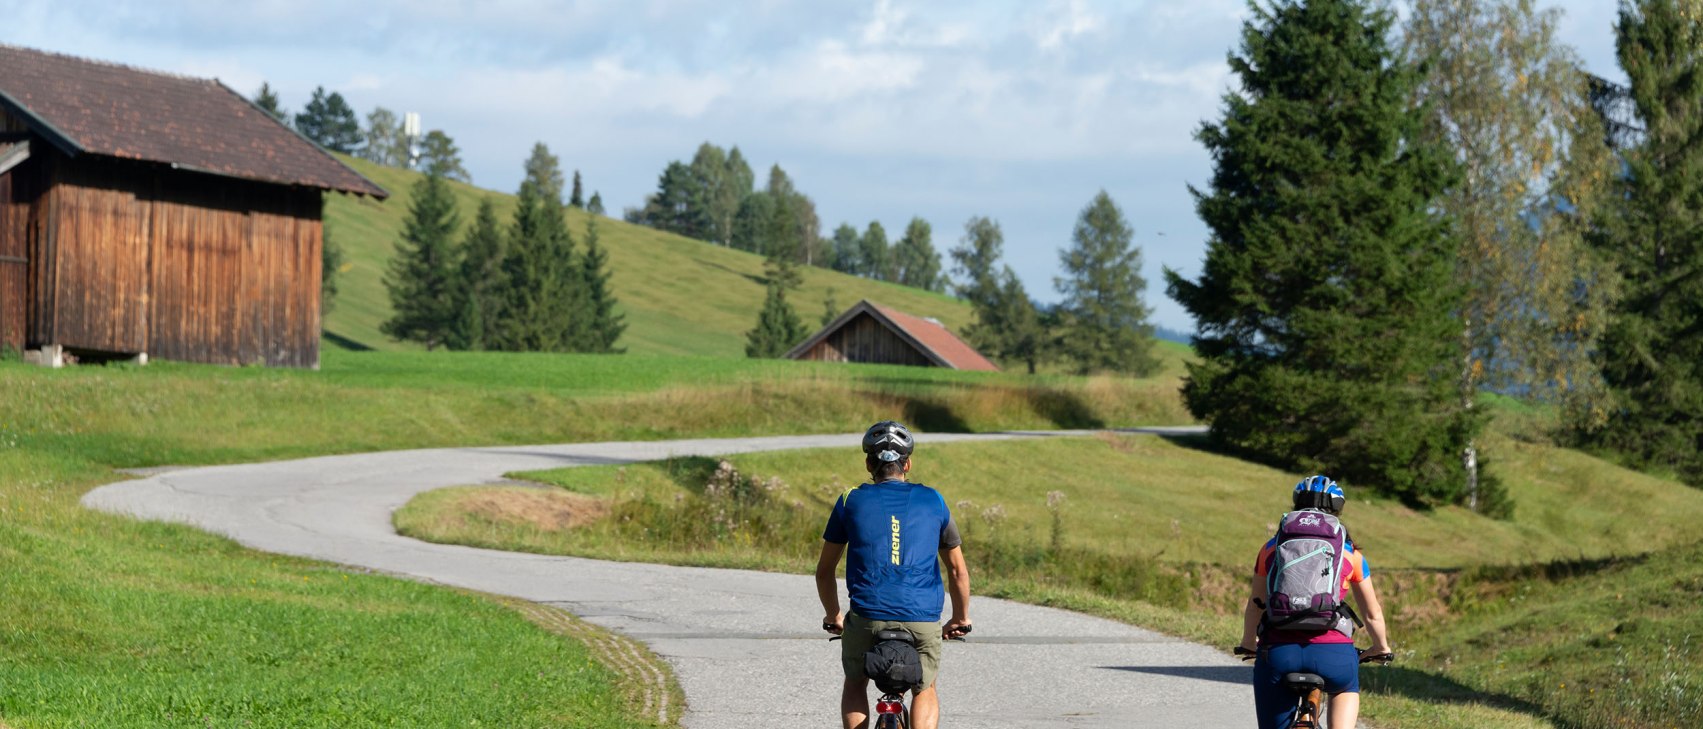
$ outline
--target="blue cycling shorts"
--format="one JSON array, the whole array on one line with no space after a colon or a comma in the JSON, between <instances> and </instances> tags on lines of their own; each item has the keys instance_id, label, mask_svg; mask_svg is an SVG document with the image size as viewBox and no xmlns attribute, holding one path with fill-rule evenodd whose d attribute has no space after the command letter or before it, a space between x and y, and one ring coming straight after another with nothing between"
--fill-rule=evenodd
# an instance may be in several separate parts
<instances>
[{"instance_id":1,"label":"blue cycling shorts","mask_svg":"<svg viewBox=\"0 0 1703 729\"><path fill-rule=\"evenodd\" d=\"M1280 729L1289 725L1297 703L1297 697L1281 683L1283 675L1293 672L1315 673L1325 680L1328 694L1359 693L1359 656L1354 644L1334 643L1330 644L1281 644L1261 648L1255 662L1253 679L1256 708L1260 729Z\"/></svg>"}]
</instances>

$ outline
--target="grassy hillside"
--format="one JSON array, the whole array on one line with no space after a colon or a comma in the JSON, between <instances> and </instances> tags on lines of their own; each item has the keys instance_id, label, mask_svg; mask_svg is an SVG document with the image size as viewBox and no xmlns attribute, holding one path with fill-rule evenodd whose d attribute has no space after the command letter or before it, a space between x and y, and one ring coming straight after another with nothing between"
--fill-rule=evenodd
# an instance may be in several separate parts
<instances>
[{"instance_id":1,"label":"grassy hillside","mask_svg":"<svg viewBox=\"0 0 1703 729\"><path fill-rule=\"evenodd\" d=\"M1367 715L1381 727L1669 726L1694 725L1703 649L1695 637L1701 568L1696 564L1703 491L1627 470L1577 452L1518 440L1500 432L1486 439L1493 473L1505 481L1518 505L1512 519L1497 522L1454 507L1423 513L1351 490L1346 519L1372 564L1404 663L1364 674L1379 694L1367 701ZM1094 438L919 446L916 476L946 494L966 535L966 553L976 574L977 592L1096 612L1227 647L1240 635L1237 614L1253 552L1270 533L1298 476L1202 450L1189 440L1106 435ZM565 487L558 492L496 488L451 489L423 495L396 514L399 529L416 537L501 548L624 559L807 572L814 567L821 522L832 498L862 478L859 462L833 450L733 456L729 462L750 479L716 492L705 488L717 465L710 458L517 474ZM1600 508L1605 494L1613 494L1614 509Z\"/></svg>"},{"instance_id":2,"label":"grassy hillside","mask_svg":"<svg viewBox=\"0 0 1703 729\"><path fill-rule=\"evenodd\" d=\"M619 344L633 353L744 357L744 333L753 327L763 299L762 257L602 217L599 222L600 242L609 249L613 288L629 326ZM330 234L343 248L347 260L339 279L340 293L333 309L324 319L324 330L334 338L381 350L413 348L387 339L377 328L390 314L388 296L381 280L408 212L412 187L419 174L345 157L345 161L392 193L387 202L341 195L329 196L325 212ZM802 286L791 302L809 326L817 323L830 288L841 311L864 297L919 316L935 317L956 331L972 321L968 307L950 297L805 266ZM514 196L451 183L462 213L463 229L471 222L481 196L495 200L500 221L506 228L514 206ZM588 213L578 210L568 211L569 229L582 245Z\"/></svg>"}]
</instances>

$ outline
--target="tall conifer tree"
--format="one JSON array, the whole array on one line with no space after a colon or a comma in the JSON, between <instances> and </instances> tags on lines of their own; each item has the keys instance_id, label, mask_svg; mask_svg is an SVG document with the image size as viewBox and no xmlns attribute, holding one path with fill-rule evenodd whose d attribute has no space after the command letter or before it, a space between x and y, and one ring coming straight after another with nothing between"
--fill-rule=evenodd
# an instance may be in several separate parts
<instances>
[{"instance_id":1,"label":"tall conifer tree","mask_svg":"<svg viewBox=\"0 0 1703 729\"><path fill-rule=\"evenodd\" d=\"M617 301L610 286L610 272L606 269L608 256L600 244L596 216L587 216L586 250L581 259L581 276L585 290L587 326L586 346L580 350L598 353L619 353L625 350L614 345L626 327L624 316L616 312Z\"/></svg>"},{"instance_id":2,"label":"tall conifer tree","mask_svg":"<svg viewBox=\"0 0 1703 729\"><path fill-rule=\"evenodd\" d=\"M1064 298L1062 309L1065 314L1064 348L1081 372L1110 371L1142 376L1151 374L1159 364L1152 355L1153 327L1148 321L1150 311L1142 298L1147 284L1140 273L1140 249L1133 245L1133 231L1108 194L1101 190L1080 214L1073 233L1073 245L1060 253L1065 276L1055 279L1055 285Z\"/></svg>"},{"instance_id":3,"label":"tall conifer tree","mask_svg":"<svg viewBox=\"0 0 1703 729\"><path fill-rule=\"evenodd\" d=\"M444 345L451 336L458 318L455 293L458 263L452 237L459 222L454 201L447 184L440 176L424 176L413 186L409 217L384 280L394 314L379 327L383 333L398 340L420 342L429 351Z\"/></svg>"},{"instance_id":4,"label":"tall conifer tree","mask_svg":"<svg viewBox=\"0 0 1703 729\"><path fill-rule=\"evenodd\" d=\"M448 342L451 348L461 350L482 350L488 347L488 337L495 327L496 316L501 312L502 262L504 254L504 239L496 217L494 205L489 196L480 199L475 219L463 243L460 269L457 277L455 303L458 311L455 329Z\"/></svg>"},{"instance_id":5,"label":"tall conifer tree","mask_svg":"<svg viewBox=\"0 0 1703 729\"><path fill-rule=\"evenodd\" d=\"M1454 397L1456 322L1462 292L1454 276L1459 244L1434 208L1455 171L1447 149L1422 138L1423 111L1410 103L1419 77L1388 45L1392 13L1365 0L1277 0L1256 7L1230 63L1241 88L1226 95L1224 117L1197 132L1215 160L1210 192L1195 191L1197 209L1212 233L1201 277L1193 282L1167 270L1169 293L1197 318L1199 363L1191 364L1183 395L1192 413L1210 423L1212 437L1221 443L1300 471L1316 471L1383 490L1414 504L1454 503L1465 497L1460 455L1479 425Z\"/></svg>"},{"instance_id":6,"label":"tall conifer tree","mask_svg":"<svg viewBox=\"0 0 1703 729\"><path fill-rule=\"evenodd\" d=\"M1630 81L1631 96L1644 127L1643 140L1625 155L1625 173L1617 181L1613 205L1609 205L1590 243L1607 257L1623 280L1623 297L1614 305L1600 351L1603 375L1614 397L1613 407L1603 412L1590 439L1627 455L1637 463L1671 469L1692 485L1703 486L1703 143L1703 12L1703 4L1692 0L1622 0L1616 29L1618 58Z\"/></svg>"},{"instance_id":7,"label":"tall conifer tree","mask_svg":"<svg viewBox=\"0 0 1703 729\"><path fill-rule=\"evenodd\" d=\"M282 109L279 97L267 82L263 82L254 99L254 103L280 121L288 122L288 114Z\"/></svg>"},{"instance_id":8,"label":"tall conifer tree","mask_svg":"<svg viewBox=\"0 0 1703 729\"><path fill-rule=\"evenodd\" d=\"M585 201L581 174L579 170L575 169L572 174L571 191L568 203L569 207L580 209L585 208Z\"/></svg>"}]
</instances>

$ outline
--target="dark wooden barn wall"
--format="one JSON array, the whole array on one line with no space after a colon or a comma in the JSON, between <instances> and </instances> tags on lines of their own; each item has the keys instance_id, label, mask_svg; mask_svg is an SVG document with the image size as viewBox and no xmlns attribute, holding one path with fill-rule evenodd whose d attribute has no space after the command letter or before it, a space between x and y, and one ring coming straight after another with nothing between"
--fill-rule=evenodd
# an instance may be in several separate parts
<instances>
[{"instance_id":1,"label":"dark wooden barn wall","mask_svg":"<svg viewBox=\"0 0 1703 729\"><path fill-rule=\"evenodd\" d=\"M259 184L105 158L55 156L51 193L53 272L36 303L49 313L43 341L71 348L118 353L147 352L151 357L208 363L313 366L318 363L321 199L318 190Z\"/></svg>"},{"instance_id":2,"label":"dark wooden barn wall","mask_svg":"<svg viewBox=\"0 0 1703 729\"><path fill-rule=\"evenodd\" d=\"M25 347L27 322L26 307L30 279L28 275L30 220L32 210L29 177L30 170L27 163L0 175L0 346L20 350Z\"/></svg>"},{"instance_id":3,"label":"dark wooden barn wall","mask_svg":"<svg viewBox=\"0 0 1703 729\"><path fill-rule=\"evenodd\" d=\"M922 366L934 366L933 362L889 328L865 312L857 316L801 355L798 359L821 361L841 361Z\"/></svg>"}]
</instances>

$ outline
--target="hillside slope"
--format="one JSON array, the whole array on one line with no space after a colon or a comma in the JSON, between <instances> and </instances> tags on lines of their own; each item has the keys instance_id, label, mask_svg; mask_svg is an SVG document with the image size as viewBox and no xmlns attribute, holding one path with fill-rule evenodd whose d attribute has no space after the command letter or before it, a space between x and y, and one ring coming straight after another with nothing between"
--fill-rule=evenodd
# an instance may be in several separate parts
<instances>
[{"instance_id":1,"label":"hillside slope","mask_svg":"<svg viewBox=\"0 0 1703 729\"><path fill-rule=\"evenodd\" d=\"M744 333L753 326L764 297L761 256L698 241L605 217L599 220L600 242L609 250L613 288L629 327L618 344L635 353L744 357ZM346 163L393 193L387 202L342 195L328 196L325 213L330 236L343 248L346 258L339 280L340 293L331 312L323 320L329 339L381 350L412 349L379 333L379 326L391 313L382 278L408 213L412 187L420 174L345 157ZM947 296L805 266L802 289L794 294L793 304L808 326L817 325L830 288L841 311L864 297L919 316L935 317L957 332L972 320L969 306ZM499 221L506 227L512 215L514 196L452 182L462 217L462 234L473 218L480 198L487 195L496 202ZM578 245L583 246L588 213L570 209L567 221Z\"/></svg>"}]
</instances>

